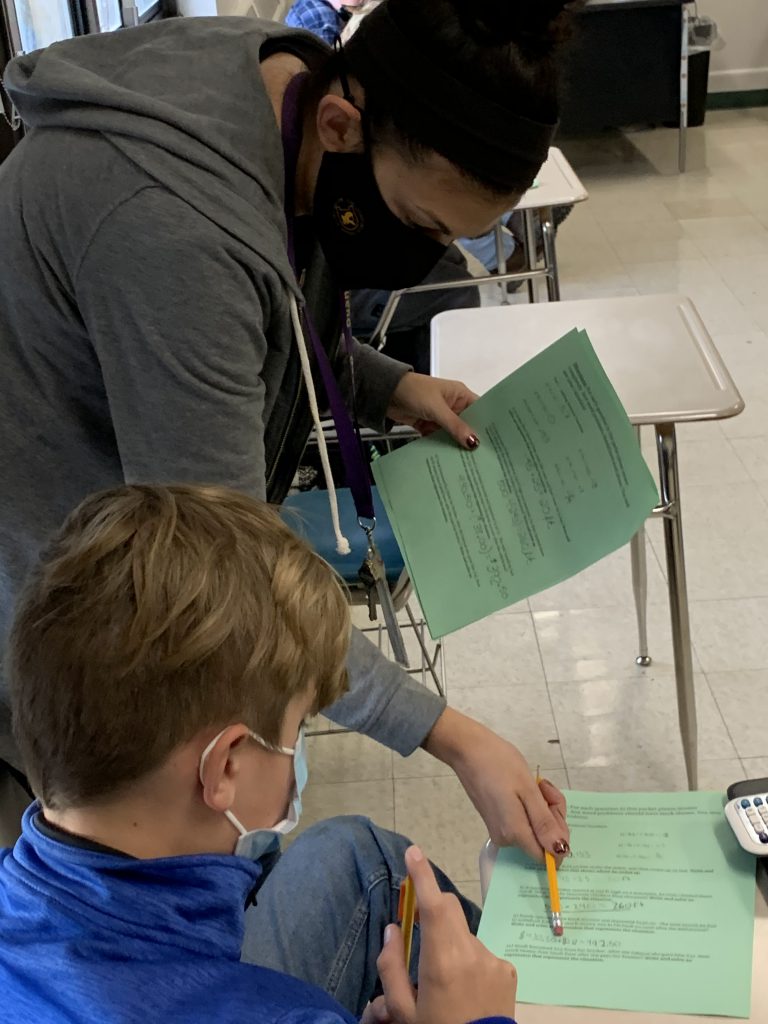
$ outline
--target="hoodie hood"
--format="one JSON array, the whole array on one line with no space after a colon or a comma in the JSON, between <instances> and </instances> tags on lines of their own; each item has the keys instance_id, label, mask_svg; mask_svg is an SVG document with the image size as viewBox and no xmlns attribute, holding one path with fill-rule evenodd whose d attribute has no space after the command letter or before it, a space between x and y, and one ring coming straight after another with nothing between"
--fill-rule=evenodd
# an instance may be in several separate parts
<instances>
[{"instance_id":1,"label":"hoodie hood","mask_svg":"<svg viewBox=\"0 0 768 1024\"><path fill-rule=\"evenodd\" d=\"M288 261L284 212L284 161L280 134L259 69L266 44L270 53L285 49L308 61L328 50L309 34L252 18L180 18L124 31L67 40L9 62L3 83L28 129L72 129L99 132L144 172L266 260L298 298L300 294Z\"/></svg>"}]
</instances>

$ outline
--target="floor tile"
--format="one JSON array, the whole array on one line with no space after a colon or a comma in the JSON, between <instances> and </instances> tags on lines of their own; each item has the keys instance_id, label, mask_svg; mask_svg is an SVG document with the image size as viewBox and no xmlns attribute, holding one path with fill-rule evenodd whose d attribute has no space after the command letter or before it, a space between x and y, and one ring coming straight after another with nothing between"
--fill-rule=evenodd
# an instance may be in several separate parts
<instances>
[{"instance_id":1,"label":"floor tile","mask_svg":"<svg viewBox=\"0 0 768 1024\"><path fill-rule=\"evenodd\" d=\"M627 545L577 575L529 599L533 611L563 610L586 608L612 608L617 605L631 603L633 599L630 550ZM648 584L648 599L651 604L666 601L666 583L653 548L646 542L646 561Z\"/></svg>"},{"instance_id":2,"label":"floor tile","mask_svg":"<svg viewBox=\"0 0 768 1024\"><path fill-rule=\"evenodd\" d=\"M702 430L695 436L701 440L690 441L681 439L678 451L681 485L687 490L691 485L729 484L749 482L750 475L742 462L737 456L729 440L712 430L716 423L697 424Z\"/></svg>"},{"instance_id":3,"label":"floor tile","mask_svg":"<svg viewBox=\"0 0 768 1024\"><path fill-rule=\"evenodd\" d=\"M522 684L542 691L544 686L544 675L535 632L530 614L511 614L501 613L469 626L448 636L445 641L445 654L449 693L456 687L463 688L478 685L489 687Z\"/></svg>"},{"instance_id":4,"label":"floor tile","mask_svg":"<svg viewBox=\"0 0 768 1024\"><path fill-rule=\"evenodd\" d=\"M642 765L620 765L609 768L575 768L570 770L571 788L576 790L606 792L657 791L685 791L688 787L683 766L664 761ZM699 760L699 790L711 790L725 793L729 784L743 777L742 763L739 759Z\"/></svg>"},{"instance_id":5,"label":"floor tile","mask_svg":"<svg viewBox=\"0 0 768 1024\"><path fill-rule=\"evenodd\" d=\"M638 652L637 625L633 606L629 604L609 609L588 609L536 612L534 617L547 679L550 684L582 680L630 678L641 679L646 670L634 665ZM666 604L648 605L648 627L649 647L656 673L673 667L670 618Z\"/></svg>"},{"instance_id":6,"label":"floor tile","mask_svg":"<svg viewBox=\"0 0 768 1024\"><path fill-rule=\"evenodd\" d=\"M732 441L733 447L752 480L761 482L768 481L768 434L765 435L747 438L737 438Z\"/></svg>"},{"instance_id":7,"label":"floor tile","mask_svg":"<svg viewBox=\"0 0 768 1024\"><path fill-rule=\"evenodd\" d=\"M681 471L683 535L689 600L693 601L723 598L748 598L768 596L768 511L756 482L734 483L727 486L705 485L688 486L686 478ZM663 535L656 533L651 535L651 543L660 562L666 558Z\"/></svg>"},{"instance_id":8,"label":"floor tile","mask_svg":"<svg viewBox=\"0 0 768 1024\"><path fill-rule=\"evenodd\" d=\"M691 219L731 217L748 216L748 210L740 201L734 198L711 197L707 198L678 199L665 202L665 205L675 219L679 221Z\"/></svg>"},{"instance_id":9,"label":"floor tile","mask_svg":"<svg viewBox=\"0 0 768 1024\"><path fill-rule=\"evenodd\" d=\"M546 692L519 685L515 686L476 687L450 690L449 703L458 710L478 720L518 747L532 766L539 764L548 770L562 768L563 764L558 737L555 722Z\"/></svg>"},{"instance_id":10,"label":"floor tile","mask_svg":"<svg viewBox=\"0 0 768 1024\"><path fill-rule=\"evenodd\" d=\"M764 255L723 257L709 260L711 265L735 296L745 305L764 301L766 282L768 278L768 252ZM768 231L762 227L763 234L768 238Z\"/></svg>"},{"instance_id":11,"label":"floor tile","mask_svg":"<svg viewBox=\"0 0 768 1024\"><path fill-rule=\"evenodd\" d=\"M655 673L651 667L639 678L594 680L550 685L550 691L564 759L569 771L584 767L608 767L616 765L666 762L680 766L684 764L677 715L675 680L673 673ZM705 678L699 674L695 680L700 751L724 757L738 756Z\"/></svg>"},{"instance_id":12,"label":"floor tile","mask_svg":"<svg viewBox=\"0 0 768 1024\"><path fill-rule=\"evenodd\" d=\"M394 828L394 802L393 783L391 779L387 780L331 783L314 782L310 776L303 798L303 807L300 828L304 829L314 822L338 815L355 814L365 815L381 826L390 829Z\"/></svg>"},{"instance_id":13,"label":"floor tile","mask_svg":"<svg viewBox=\"0 0 768 1024\"><path fill-rule=\"evenodd\" d=\"M768 668L759 670L708 673L707 678L712 692L725 722L738 754L742 758L768 757L768 734L762 714L762 709L768 706Z\"/></svg>"},{"instance_id":14,"label":"floor tile","mask_svg":"<svg viewBox=\"0 0 768 1024\"><path fill-rule=\"evenodd\" d=\"M373 740L357 733L347 733L307 738L307 751L310 774L313 782L324 783L359 782L392 778L392 751Z\"/></svg>"},{"instance_id":15,"label":"floor tile","mask_svg":"<svg viewBox=\"0 0 768 1024\"><path fill-rule=\"evenodd\" d=\"M746 758L742 761L744 768L743 778L751 779L768 778L768 757L762 757L758 758Z\"/></svg>"},{"instance_id":16,"label":"floor tile","mask_svg":"<svg viewBox=\"0 0 768 1024\"><path fill-rule=\"evenodd\" d=\"M618 237L612 241L612 248L621 261L626 265L653 262L665 262L676 261L680 259L700 259L706 255L693 239L677 237L668 239L651 237L647 239L633 239L630 235L629 239Z\"/></svg>"},{"instance_id":17,"label":"floor tile","mask_svg":"<svg viewBox=\"0 0 768 1024\"><path fill-rule=\"evenodd\" d=\"M768 598L742 599L699 601L691 603L691 623L694 647L702 668L706 673L748 669L760 669L768 667Z\"/></svg>"},{"instance_id":18,"label":"floor tile","mask_svg":"<svg viewBox=\"0 0 768 1024\"><path fill-rule=\"evenodd\" d=\"M754 236L762 237L765 232L763 225L737 200L712 200L711 203L722 202L726 203L732 202L738 205L741 211L732 215L683 218L676 218L681 225L685 236L700 240L705 239L713 242L715 249L718 241L724 238L738 238Z\"/></svg>"}]
</instances>

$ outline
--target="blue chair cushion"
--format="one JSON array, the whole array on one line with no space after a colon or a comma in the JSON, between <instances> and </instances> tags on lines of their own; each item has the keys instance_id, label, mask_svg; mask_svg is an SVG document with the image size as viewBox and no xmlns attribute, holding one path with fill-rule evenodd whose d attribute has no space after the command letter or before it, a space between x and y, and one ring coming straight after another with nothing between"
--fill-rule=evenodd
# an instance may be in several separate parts
<instances>
[{"instance_id":1,"label":"blue chair cushion","mask_svg":"<svg viewBox=\"0 0 768 1024\"><path fill-rule=\"evenodd\" d=\"M338 573L349 584L358 582L357 574L365 556L367 548L366 537L357 520L357 515L350 490L346 488L337 490L340 519L342 532L349 540L352 550L350 555L342 556L337 553L331 522L327 490L312 490L288 496L282 506L286 523L309 543ZM395 583L404 569L404 562L387 515L375 486L373 490L374 508L376 516L375 541L385 563L388 582Z\"/></svg>"}]
</instances>

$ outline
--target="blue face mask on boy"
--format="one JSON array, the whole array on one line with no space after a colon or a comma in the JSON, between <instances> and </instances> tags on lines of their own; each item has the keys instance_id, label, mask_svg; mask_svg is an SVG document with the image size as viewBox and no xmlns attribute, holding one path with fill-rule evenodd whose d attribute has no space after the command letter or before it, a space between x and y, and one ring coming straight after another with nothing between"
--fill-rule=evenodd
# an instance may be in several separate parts
<instances>
[{"instance_id":1,"label":"blue face mask on boy","mask_svg":"<svg viewBox=\"0 0 768 1024\"><path fill-rule=\"evenodd\" d=\"M247 829L229 809L223 812L240 835L233 852L252 861L257 862L279 850L280 837L291 832L297 825L301 814L302 806L301 796L308 778L308 770L303 726L301 726L295 748L289 748L270 744L257 734L249 731L249 737L269 751L293 756L294 784L287 816L276 824L268 828ZM208 745L201 755L199 773L202 783L204 766L209 754L224 731L223 729Z\"/></svg>"}]
</instances>

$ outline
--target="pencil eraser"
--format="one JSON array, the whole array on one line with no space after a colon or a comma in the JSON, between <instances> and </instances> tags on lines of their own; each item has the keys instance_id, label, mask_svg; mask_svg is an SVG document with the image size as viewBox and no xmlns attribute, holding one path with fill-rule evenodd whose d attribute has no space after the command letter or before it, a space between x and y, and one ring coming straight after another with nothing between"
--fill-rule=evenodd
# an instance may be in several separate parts
<instances>
[{"instance_id":1,"label":"pencil eraser","mask_svg":"<svg viewBox=\"0 0 768 1024\"><path fill-rule=\"evenodd\" d=\"M553 932L555 936L559 937L563 936L564 933L562 925L554 925Z\"/></svg>"}]
</instances>

